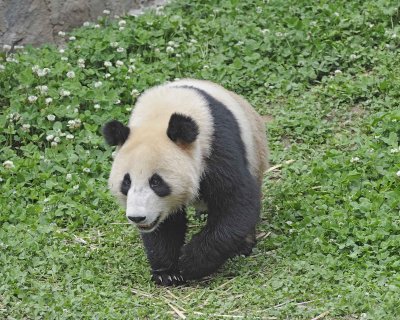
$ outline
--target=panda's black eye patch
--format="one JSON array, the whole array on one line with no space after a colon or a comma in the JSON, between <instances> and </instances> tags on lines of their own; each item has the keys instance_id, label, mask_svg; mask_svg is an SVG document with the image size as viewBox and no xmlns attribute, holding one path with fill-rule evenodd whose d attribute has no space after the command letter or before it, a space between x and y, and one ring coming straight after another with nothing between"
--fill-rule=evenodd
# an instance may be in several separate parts
<instances>
[{"instance_id":1,"label":"panda's black eye patch","mask_svg":"<svg viewBox=\"0 0 400 320\"><path fill-rule=\"evenodd\" d=\"M151 188L159 197L163 197L167 196L171 193L171 189L169 185L163 180L161 176L156 173L152 175L152 176L149 180L149 184Z\"/></svg>"},{"instance_id":2,"label":"panda's black eye patch","mask_svg":"<svg viewBox=\"0 0 400 320\"><path fill-rule=\"evenodd\" d=\"M127 195L128 192L131 186L131 179L129 174L127 172L124 176L123 180L121 184L120 190L122 194Z\"/></svg>"}]
</instances>

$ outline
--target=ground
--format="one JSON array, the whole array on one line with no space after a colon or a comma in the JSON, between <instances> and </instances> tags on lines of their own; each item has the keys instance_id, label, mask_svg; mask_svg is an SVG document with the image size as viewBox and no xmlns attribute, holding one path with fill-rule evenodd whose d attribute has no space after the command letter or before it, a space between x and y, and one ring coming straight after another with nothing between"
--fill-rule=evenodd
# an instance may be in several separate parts
<instances>
[{"instance_id":1,"label":"ground","mask_svg":"<svg viewBox=\"0 0 400 320\"><path fill-rule=\"evenodd\" d=\"M111 21L106 17L66 35L68 46L62 50L49 46L38 49L26 48L17 53L0 55L0 140L2 148L0 155L0 226L0 316L9 319L34 318L159 319L172 318L205 319L398 319L400 294L400 149L400 53L399 2L394 0L313 2L303 0L233 1L179 1L171 3L162 11ZM271 169L264 175L262 219L258 228L258 244L252 255L233 259L215 276L177 288L160 288L150 282L149 268L137 230L126 222L124 214L107 190L107 181L113 150L105 145L100 133L101 125L112 118L126 122L138 93L153 85L185 76L216 81L246 97L265 119L270 148ZM202 221L191 219L191 233Z\"/></svg>"}]
</instances>

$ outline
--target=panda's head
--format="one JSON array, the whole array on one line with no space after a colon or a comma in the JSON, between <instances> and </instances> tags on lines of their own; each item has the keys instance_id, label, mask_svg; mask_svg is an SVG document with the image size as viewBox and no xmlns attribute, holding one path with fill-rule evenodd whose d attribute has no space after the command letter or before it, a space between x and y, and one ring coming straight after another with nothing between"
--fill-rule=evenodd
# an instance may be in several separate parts
<instances>
[{"instance_id":1,"label":"panda's head","mask_svg":"<svg viewBox=\"0 0 400 320\"><path fill-rule=\"evenodd\" d=\"M199 182L199 169L194 158L196 154L196 140L199 133L198 125L191 117L175 113L169 117L169 121L149 123L145 125L136 127L129 127L115 120L107 123L102 130L108 144L118 146L110 174L109 185L111 191L126 209L126 215L130 222L135 225L143 232L150 232L156 229L159 224L172 214L192 200L197 195Z\"/></svg>"}]
</instances>

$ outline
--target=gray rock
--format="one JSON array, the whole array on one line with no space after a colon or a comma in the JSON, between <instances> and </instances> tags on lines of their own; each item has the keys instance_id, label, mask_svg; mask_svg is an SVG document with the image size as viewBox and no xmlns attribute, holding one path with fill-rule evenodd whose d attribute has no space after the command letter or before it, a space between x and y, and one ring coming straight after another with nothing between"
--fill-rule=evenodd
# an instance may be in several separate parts
<instances>
[{"instance_id":1,"label":"gray rock","mask_svg":"<svg viewBox=\"0 0 400 320\"><path fill-rule=\"evenodd\" d=\"M111 12L110 16L119 15L126 15L131 11L138 12L136 11L149 6L161 5L165 1L159 0L51 0L0 0L0 51L4 44L13 46L27 44L40 45L46 43L56 43L62 41L61 37L57 36L59 31L69 31L75 27L80 26L86 21L96 21L99 16L103 15L103 10L107 9Z\"/></svg>"}]
</instances>

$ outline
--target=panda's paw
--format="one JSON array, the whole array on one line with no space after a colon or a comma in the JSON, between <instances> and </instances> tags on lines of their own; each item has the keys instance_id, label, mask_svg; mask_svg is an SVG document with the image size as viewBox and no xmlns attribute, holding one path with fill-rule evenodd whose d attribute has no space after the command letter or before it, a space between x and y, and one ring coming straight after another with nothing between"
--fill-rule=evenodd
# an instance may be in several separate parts
<instances>
[{"instance_id":1,"label":"panda's paw","mask_svg":"<svg viewBox=\"0 0 400 320\"><path fill-rule=\"evenodd\" d=\"M153 270L151 279L158 285L165 286L178 286L183 284L186 282L185 280L179 271L167 270Z\"/></svg>"}]
</instances>

